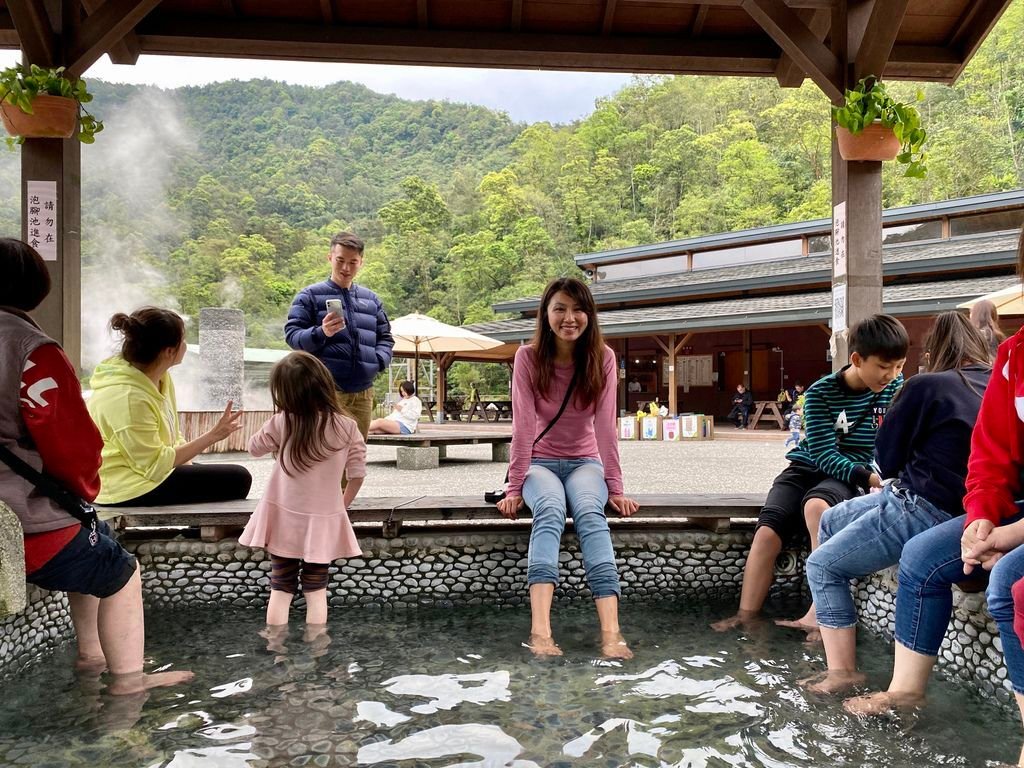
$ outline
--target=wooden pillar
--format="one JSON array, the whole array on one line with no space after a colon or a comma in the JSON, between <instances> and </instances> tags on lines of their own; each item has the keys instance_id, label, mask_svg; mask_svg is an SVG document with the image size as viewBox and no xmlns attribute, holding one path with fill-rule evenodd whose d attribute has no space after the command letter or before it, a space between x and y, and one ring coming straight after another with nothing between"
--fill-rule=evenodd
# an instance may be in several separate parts
<instances>
[{"instance_id":1,"label":"wooden pillar","mask_svg":"<svg viewBox=\"0 0 1024 768\"><path fill-rule=\"evenodd\" d=\"M71 139L26 139L21 148L21 238L31 244L37 226L30 220L36 213L28 195L29 182L53 183L56 191L55 255L47 260L52 285L50 294L32 315L46 333L60 343L75 368L81 368L81 146L76 133ZM25 65L34 64L46 67L67 66L66 51L60 43L62 32L62 16L70 4L53 3L19 6L14 9L15 23L21 37ZM70 23L64 32L73 36L74 28ZM45 219L47 210L38 210L39 218ZM90 311L103 313L103 307L91 307ZM70 21L74 16L73 12L67 15Z\"/></svg>"},{"instance_id":2,"label":"wooden pillar","mask_svg":"<svg viewBox=\"0 0 1024 768\"><path fill-rule=\"evenodd\" d=\"M833 125L832 161L833 240L832 245L832 336L833 370L837 371L849 361L847 330L855 323L882 310L882 167L880 162L846 162L839 154ZM871 3L864 3L857 0L843 0L832 9L832 28L842 33L832 35L832 50L839 63L840 87L848 88L867 75L881 75L893 43L888 38L880 51L874 34L866 34L873 22L879 24L884 20ZM893 3L897 17L896 28L906 8L906 2ZM893 41L896 35L890 22L886 27ZM843 104L839 98L833 96L833 104Z\"/></svg>"},{"instance_id":3,"label":"wooden pillar","mask_svg":"<svg viewBox=\"0 0 1024 768\"><path fill-rule=\"evenodd\" d=\"M44 331L60 344L77 370L81 364L81 149L77 138L67 140L53 139L27 139L21 149L21 171L22 239L31 243L29 227L31 205L28 196L28 182L54 182L56 186L56 261L47 261L52 283L51 293L33 315ZM92 307L90 311L103 312L103 307Z\"/></svg>"},{"instance_id":4,"label":"wooden pillar","mask_svg":"<svg viewBox=\"0 0 1024 768\"><path fill-rule=\"evenodd\" d=\"M668 339L668 391L668 407L669 413L674 415L678 413L677 391L676 352L676 334L670 333Z\"/></svg>"},{"instance_id":5,"label":"wooden pillar","mask_svg":"<svg viewBox=\"0 0 1024 768\"><path fill-rule=\"evenodd\" d=\"M752 391L751 383L752 373L752 353L751 332L748 328L742 331L743 355L744 367L743 382L748 391Z\"/></svg>"}]
</instances>

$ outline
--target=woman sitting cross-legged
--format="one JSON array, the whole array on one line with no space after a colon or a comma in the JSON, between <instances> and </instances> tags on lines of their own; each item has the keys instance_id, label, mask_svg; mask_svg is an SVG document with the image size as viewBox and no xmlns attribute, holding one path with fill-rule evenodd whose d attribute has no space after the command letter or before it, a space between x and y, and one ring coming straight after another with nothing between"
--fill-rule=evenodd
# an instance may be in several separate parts
<instances>
[{"instance_id":1,"label":"woman sitting cross-legged","mask_svg":"<svg viewBox=\"0 0 1024 768\"><path fill-rule=\"evenodd\" d=\"M878 491L840 503L826 511L820 523L819 546L808 558L805 570L816 608L828 669L825 675L800 681L814 691L834 693L844 690L864 680L856 665L856 614L849 581L898 563L905 544L920 533L963 513L962 503L971 435L991 372L986 343L964 315L948 312L938 316L925 341L930 363L928 372L907 379L888 411L876 437L875 450L881 476L891 479Z\"/></svg>"},{"instance_id":2,"label":"woman sitting cross-legged","mask_svg":"<svg viewBox=\"0 0 1024 768\"><path fill-rule=\"evenodd\" d=\"M253 482L250 473L241 465L208 463L192 464L194 457L240 428L241 411L232 412L230 401L213 429L186 443L180 435L174 386L168 370L182 361L186 352L185 327L181 317L167 309L145 307L130 314L116 313L110 321L111 329L122 334L121 353L99 364L90 381L94 392L87 405L103 439L103 462L100 470L101 490L96 502L106 505L152 506L245 499Z\"/></svg>"},{"instance_id":3,"label":"woman sitting cross-legged","mask_svg":"<svg viewBox=\"0 0 1024 768\"><path fill-rule=\"evenodd\" d=\"M559 551L567 514L572 516L600 624L602 652L608 657L628 658L633 655L620 634L618 619L619 581L605 509L606 503L624 517L637 510L637 503L624 495L616 432L617 367L613 351L605 345L597 321L595 304L587 286L575 278L561 278L549 283L542 298L534 338L516 352L512 379L513 429L507 496L496 504L504 517L514 519L526 503L533 515L528 557L528 577L532 619L529 646L537 655L561 655L561 651L552 638L550 610L559 575Z\"/></svg>"},{"instance_id":4,"label":"woman sitting cross-legged","mask_svg":"<svg viewBox=\"0 0 1024 768\"><path fill-rule=\"evenodd\" d=\"M402 381L399 386L400 398L393 406L392 413L386 417L373 419L369 426L369 434L410 435L416 433L422 412L422 402L416 395L416 388L412 381Z\"/></svg>"}]
</instances>

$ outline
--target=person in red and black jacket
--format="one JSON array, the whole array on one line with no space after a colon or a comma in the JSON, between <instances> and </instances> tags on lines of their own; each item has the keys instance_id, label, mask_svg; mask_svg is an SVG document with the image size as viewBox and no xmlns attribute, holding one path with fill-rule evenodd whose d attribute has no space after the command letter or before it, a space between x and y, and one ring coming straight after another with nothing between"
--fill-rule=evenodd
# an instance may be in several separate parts
<instances>
[{"instance_id":1,"label":"person in red and black jacket","mask_svg":"<svg viewBox=\"0 0 1024 768\"><path fill-rule=\"evenodd\" d=\"M111 537L108 525L101 523L95 540L79 521L10 468L0 462L0 498L15 512L23 528L27 581L46 589L67 592L78 643L78 667L109 670L112 676L109 693L126 694L191 680L192 672L182 671L143 674L144 627L140 569L134 557ZM0 247L0 345L0 444L38 471L45 472L81 498L91 502L98 494L101 438L86 409L74 369L61 348L28 317L51 290L47 266L35 250L19 240L1 238Z\"/></svg>"}]
</instances>

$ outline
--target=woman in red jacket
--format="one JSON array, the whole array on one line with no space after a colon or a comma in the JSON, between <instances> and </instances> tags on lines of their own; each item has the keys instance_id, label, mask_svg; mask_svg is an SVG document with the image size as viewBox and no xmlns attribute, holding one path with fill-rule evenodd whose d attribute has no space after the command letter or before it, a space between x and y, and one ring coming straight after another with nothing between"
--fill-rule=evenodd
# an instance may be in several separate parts
<instances>
[{"instance_id":1,"label":"woman in red jacket","mask_svg":"<svg viewBox=\"0 0 1024 768\"><path fill-rule=\"evenodd\" d=\"M182 671L143 674L144 628L140 570L135 558L111 537L108 525L100 522L95 534L49 498L36 492L32 484L0 461L0 498L13 509L23 527L27 581L45 589L67 592L78 645L78 667L110 671L112 678L107 690L112 694L126 694L191 680L192 672ZM91 501L98 494L101 438L86 410L76 372L60 347L40 330L27 313L35 309L51 290L47 265L33 248L18 240L2 238L0 246L0 368L0 444L37 471L45 472L83 500Z\"/></svg>"}]
</instances>

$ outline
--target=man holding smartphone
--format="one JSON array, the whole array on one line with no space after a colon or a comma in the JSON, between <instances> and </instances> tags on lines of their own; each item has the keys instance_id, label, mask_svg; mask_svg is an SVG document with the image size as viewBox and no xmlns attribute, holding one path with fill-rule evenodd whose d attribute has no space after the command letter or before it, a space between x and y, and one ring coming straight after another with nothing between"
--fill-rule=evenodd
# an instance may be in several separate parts
<instances>
[{"instance_id":1,"label":"man holding smartphone","mask_svg":"<svg viewBox=\"0 0 1024 768\"><path fill-rule=\"evenodd\" d=\"M354 280L363 263L364 241L350 232L341 232L333 237L327 258L331 266L330 279L302 289L293 301L285 327L285 338L291 348L308 352L319 358L331 371L338 393L339 404L356 419L361 434L366 438L372 415L374 378L390 364L394 343L389 322L380 300L373 291L355 284Z\"/></svg>"}]
</instances>

